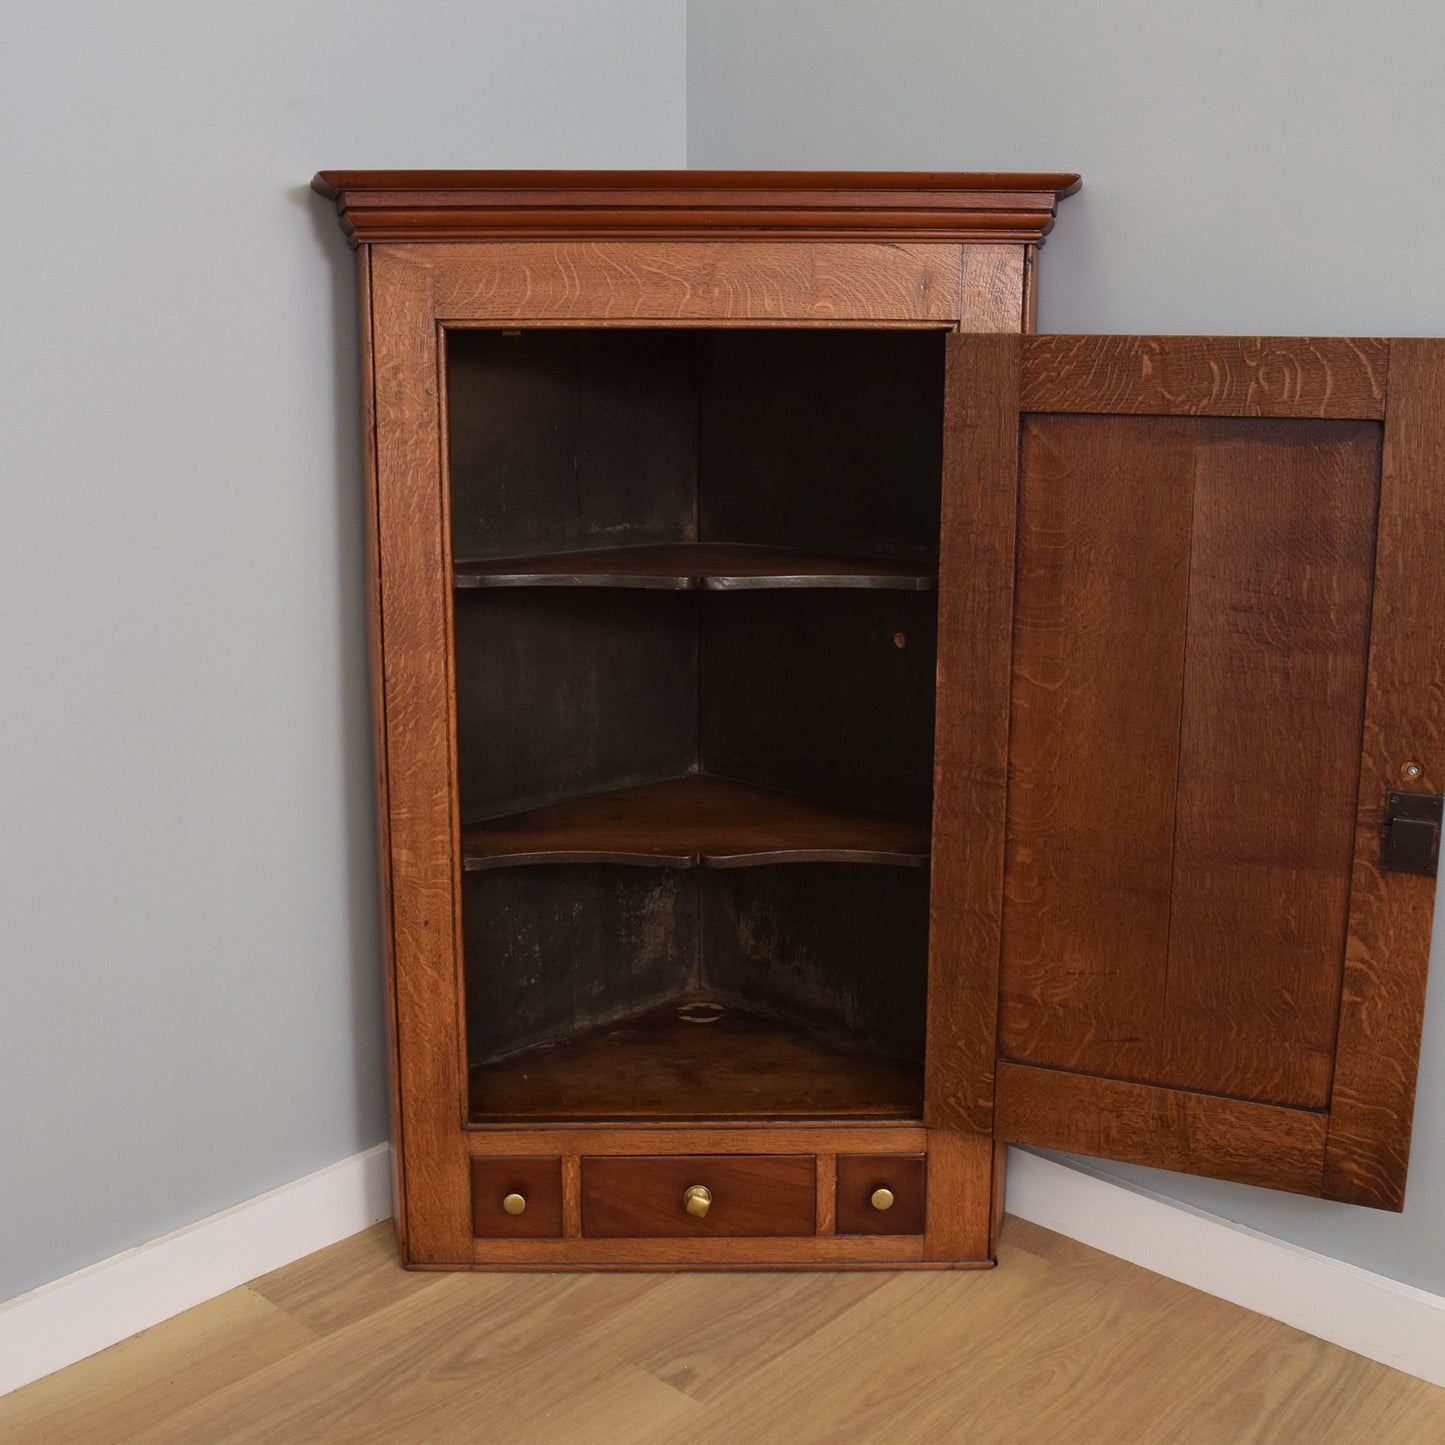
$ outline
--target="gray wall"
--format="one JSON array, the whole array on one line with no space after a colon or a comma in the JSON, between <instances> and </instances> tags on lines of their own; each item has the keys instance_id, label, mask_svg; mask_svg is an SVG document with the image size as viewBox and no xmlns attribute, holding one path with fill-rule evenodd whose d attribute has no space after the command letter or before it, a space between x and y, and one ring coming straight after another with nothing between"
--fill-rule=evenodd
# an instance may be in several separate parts
<instances>
[{"instance_id":1,"label":"gray wall","mask_svg":"<svg viewBox=\"0 0 1445 1445\"><path fill-rule=\"evenodd\" d=\"M605 8L557 0L259 1L249 4L73 1L14 13L0 55L0 133L5 139L5 223L0 228L0 438L0 1100L0 1300L307 1173L385 1138L363 605L353 264L330 209L304 188L317 167L672 166L684 164L684 11L681 0L616 0Z\"/></svg>"},{"instance_id":2,"label":"gray wall","mask_svg":"<svg viewBox=\"0 0 1445 1445\"><path fill-rule=\"evenodd\" d=\"M0 51L0 130L7 142L0 369L0 679L0 1300L328 1164L385 1137L362 603L352 265L330 213L303 186L318 166L674 166L708 166L1079 169L1087 179L1044 254L1044 329L1445 333L1445 256L1428 245L1445 208L1429 159L1445 118L1435 75L1445 17L1416 4L1117 5L719 0L684 11L684 0L418 0L407 6L267 0L241 7L154 0L127 7L77 0L29 8ZM1400 1219L1115 1166L1116 1174L1424 1287L1444 1291L1445 1001L1432 996L1410 1200Z\"/></svg>"},{"instance_id":3,"label":"gray wall","mask_svg":"<svg viewBox=\"0 0 1445 1445\"><path fill-rule=\"evenodd\" d=\"M1445 10L1411 1L1225 0L1189 7L1134 0L1104 6L1057 0L1010 5L991 0L788 0L698 0L689 11L689 163L696 167L1079 170L1086 189L1066 203L1042 258L1041 330L1445 335L1445 198L1440 163L1445 107L1438 66L1445 51ZM1439 1293L1445 1289L1445 965L1438 926L1406 1212L1392 1215L1112 1164L1107 1172L1269 1233Z\"/></svg>"}]
</instances>

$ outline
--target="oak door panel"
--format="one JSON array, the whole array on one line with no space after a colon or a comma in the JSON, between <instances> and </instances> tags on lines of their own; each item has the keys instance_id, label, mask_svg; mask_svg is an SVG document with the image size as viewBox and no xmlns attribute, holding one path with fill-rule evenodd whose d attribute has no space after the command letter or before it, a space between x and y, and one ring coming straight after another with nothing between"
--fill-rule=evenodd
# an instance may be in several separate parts
<instances>
[{"instance_id":1,"label":"oak door panel","mask_svg":"<svg viewBox=\"0 0 1445 1445\"><path fill-rule=\"evenodd\" d=\"M935 839L935 935L929 1007L936 995L971 1067L949 1074L930 1059L929 1118L991 1123L997 1136L1394 1209L1403 1202L1435 883L1379 868L1386 791L1439 791L1445 749L1445 343L1241 338L960 337L950 341L950 369L983 389L964 402L950 390L946 430L964 420L981 444L945 468L943 557L975 596L1012 596L1013 616L986 633L1007 648L1008 668L939 676L939 738L981 718L992 745L1008 740L1003 840L994 831L1000 789L992 770L939 767L937 819L980 815L969 868L939 879L947 850ZM941 601L940 659L964 655L969 616ZM997 945L950 923L998 914ZM972 538L955 519L988 514L1000 524Z\"/></svg>"},{"instance_id":2,"label":"oak door panel","mask_svg":"<svg viewBox=\"0 0 1445 1445\"><path fill-rule=\"evenodd\" d=\"M1180 742L1165 1048L1180 1059L1158 1081L1266 1102L1323 1109L1329 1101L1352 862L1379 483L1380 426L1365 421L1199 421L1187 648Z\"/></svg>"},{"instance_id":3,"label":"oak door panel","mask_svg":"<svg viewBox=\"0 0 1445 1445\"><path fill-rule=\"evenodd\" d=\"M1378 485L1380 428L1372 422L1039 415L1024 418L1021 443L1019 556L1002 983L1002 1052L1021 1062L1319 1109L1328 1103L1350 875Z\"/></svg>"},{"instance_id":4,"label":"oak door panel","mask_svg":"<svg viewBox=\"0 0 1445 1445\"><path fill-rule=\"evenodd\" d=\"M1113 1071L1125 1061L1149 1069L1166 981L1175 789L1185 635L1194 450L1188 420L1151 424L1147 437L1130 418L1026 417L1022 431L1000 1019L1000 1040L1006 1056L1059 1068Z\"/></svg>"}]
</instances>

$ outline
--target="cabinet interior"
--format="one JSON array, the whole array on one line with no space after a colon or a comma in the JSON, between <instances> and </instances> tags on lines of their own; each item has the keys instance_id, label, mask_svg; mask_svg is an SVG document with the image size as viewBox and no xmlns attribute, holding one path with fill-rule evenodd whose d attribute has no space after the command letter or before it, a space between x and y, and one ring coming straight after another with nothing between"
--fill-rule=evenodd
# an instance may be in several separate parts
<instances>
[{"instance_id":1,"label":"cabinet interior","mask_svg":"<svg viewBox=\"0 0 1445 1445\"><path fill-rule=\"evenodd\" d=\"M463 836L466 1033L474 1124L510 1118L918 1117L925 1015L944 342L939 330L450 329L445 346L457 698L457 765Z\"/></svg>"}]
</instances>

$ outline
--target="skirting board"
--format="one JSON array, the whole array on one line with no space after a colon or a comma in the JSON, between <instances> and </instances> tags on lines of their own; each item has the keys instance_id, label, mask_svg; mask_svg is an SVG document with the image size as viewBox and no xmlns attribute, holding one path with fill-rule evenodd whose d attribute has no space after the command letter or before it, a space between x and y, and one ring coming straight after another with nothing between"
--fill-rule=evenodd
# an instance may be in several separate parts
<instances>
[{"instance_id":1,"label":"skirting board","mask_svg":"<svg viewBox=\"0 0 1445 1445\"><path fill-rule=\"evenodd\" d=\"M0 1305L0 1396L64 1367L263 1274L371 1226L391 1214L389 1145L382 1144L182 1229L98 1263Z\"/></svg>"},{"instance_id":2,"label":"skirting board","mask_svg":"<svg viewBox=\"0 0 1445 1445\"><path fill-rule=\"evenodd\" d=\"M1156 1194L1123 1185L1093 1173L1013 1148L1008 1153L1006 1207L1009 1213L1438 1385L1445 1385L1445 1298L1288 1243Z\"/></svg>"},{"instance_id":3,"label":"skirting board","mask_svg":"<svg viewBox=\"0 0 1445 1445\"><path fill-rule=\"evenodd\" d=\"M1008 1210L1030 1221L1439 1385L1445 1385L1445 1299L1244 1228L1172 1201L1013 1148L1008 1167ZM293 1183L0 1305L0 1395L22 1386L278 1267L369 1227L391 1213L389 1148L383 1144Z\"/></svg>"}]
</instances>

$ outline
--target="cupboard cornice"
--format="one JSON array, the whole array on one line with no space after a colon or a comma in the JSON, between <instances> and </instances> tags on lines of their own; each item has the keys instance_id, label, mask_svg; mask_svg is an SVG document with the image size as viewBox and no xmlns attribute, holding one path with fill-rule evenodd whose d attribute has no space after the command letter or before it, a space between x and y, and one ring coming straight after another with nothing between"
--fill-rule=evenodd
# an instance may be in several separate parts
<instances>
[{"instance_id":1,"label":"cupboard cornice","mask_svg":"<svg viewBox=\"0 0 1445 1445\"><path fill-rule=\"evenodd\" d=\"M318 172L312 188L335 203L349 243L589 238L662 239L760 239L979 242L1039 244L1052 227L1058 201L1080 189L1080 177L1063 173L605 171L332 171Z\"/></svg>"}]
</instances>

